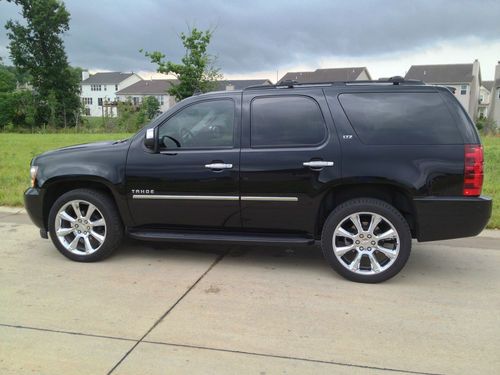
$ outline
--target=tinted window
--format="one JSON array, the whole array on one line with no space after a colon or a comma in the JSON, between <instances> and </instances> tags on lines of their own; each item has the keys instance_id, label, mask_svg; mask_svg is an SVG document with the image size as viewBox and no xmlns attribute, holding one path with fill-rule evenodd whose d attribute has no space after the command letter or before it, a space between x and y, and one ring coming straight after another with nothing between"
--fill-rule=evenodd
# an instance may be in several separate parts
<instances>
[{"instance_id":1,"label":"tinted window","mask_svg":"<svg viewBox=\"0 0 500 375\"><path fill-rule=\"evenodd\" d=\"M316 145L322 142L326 136L326 129L323 117L320 109L318 105L313 99L301 96L286 96L282 97L261 97L253 100L251 106L251 143L252 147L276 147Z\"/></svg>"},{"instance_id":2,"label":"tinted window","mask_svg":"<svg viewBox=\"0 0 500 375\"><path fill-rule=\"evenodd\" d=\"M362 142L368 144L458 144L463 142L457 127L446 105L438 93L358 93L356 94L340 94L339 99L348 118Z\"/></svg>"},{"instance_id":3,"label":"tinted window","mask_svg":"<svg viewBox=\"0 0 500 375\"><path fill-rule=\"evenodd\" d=\"M160 126L159 133L160 146L167 149L178 148L224 148L233 146L234 120L234 104L232 100L217 100L198 103L188 106L177 113Z\"/></svg>"}]
</instances>

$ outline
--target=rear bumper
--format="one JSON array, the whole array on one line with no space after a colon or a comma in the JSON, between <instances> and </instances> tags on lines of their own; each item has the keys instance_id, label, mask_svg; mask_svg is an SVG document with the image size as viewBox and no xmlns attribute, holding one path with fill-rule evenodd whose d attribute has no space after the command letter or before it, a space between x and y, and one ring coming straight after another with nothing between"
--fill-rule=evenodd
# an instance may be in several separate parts
<instances>
[{"instance_id":1,"label":"rear bumper","mask_svg":"<svg viewBox=\"0 0 500 375\"><path fill-rule=\"evenodd\" d=\"M416 231L416 237L418 241L431 241L474 236L480 233L485 227L491 215L492 207L492 199L488 197L438 197L416 198L414 200L417 226Z\"/></svg>"},{"instance_id":2,"label":"rear bumper","mask_svg":"<svg viewBox=\"0 0 500 375\"><path fill-rule=\"evenodd\" d=\"M35 225L41 229L46 230L43 215L43 195L41 190L36 188L30 188L25 191L24 196L24 203L26 210L32 221Z\"/></svg>"}]
</instances>

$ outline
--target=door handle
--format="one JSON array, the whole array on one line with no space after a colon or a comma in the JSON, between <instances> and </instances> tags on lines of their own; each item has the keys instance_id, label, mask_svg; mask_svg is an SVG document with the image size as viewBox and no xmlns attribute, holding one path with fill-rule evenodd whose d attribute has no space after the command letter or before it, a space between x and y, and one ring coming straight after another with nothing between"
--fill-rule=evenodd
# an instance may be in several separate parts
<instances>
[{"instance_id":1,"label":"door handle","mask_svg":"<svg viewBox=\"0 0 500 375\"><path fill-rule=\"evenodd\" d=\"M304 162L303 165L307 167L314 168L318 168L329 167L334 165L334 162L332 161L325 161L318 160L314 161Z\"/></svg>"},{"instance_id":2,"label":"door handle","mask_svg":"<svg viewBox=\"0 0 500 375\"><path fill-rule=\"evenodd\" d=\"M214 163L210 164L207 164L206 163L205 168L221 170L224 169L230 169L234 166L232 164L220 163Z\"/></svg>"}]
</instances>

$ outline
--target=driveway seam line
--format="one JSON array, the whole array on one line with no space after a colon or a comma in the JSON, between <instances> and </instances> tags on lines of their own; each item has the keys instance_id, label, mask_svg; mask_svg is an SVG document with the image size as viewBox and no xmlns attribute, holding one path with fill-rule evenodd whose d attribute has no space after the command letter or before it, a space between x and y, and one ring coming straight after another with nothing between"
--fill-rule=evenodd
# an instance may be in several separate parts
<instances>
[{"instance_id":1,"label":"driveway seam line","mask_svg":"<svg viewBox=\"0 0 500 375\"><path fill-rule=\"evenodd\" d=\"M6 327L11 328L31 330L56 333L73 335L80 336L92 337L97 338L101 338L117 340L126 341L137 341L136 339L119 337L115 336L111 336L95 334L78 332L72 331L57 330L55 329L43 328L27 326L20 325L8 324L0 323L0 327Z\"/></svg>"},{"instance_id":2,"label":"driveway seam line","mask_svg":"<svg viewBox=\"0 0 500 375\"><path fill-rule=\"evenodd\" d=\"M362 365L332 361L314 359L308 358L298 357L252 352L237 350L219 348L215 348L195 345L183 344L143 340L142 342L144 343L161 345L205 350L223 352L256 356L292 360L335 365L368 369L388 371L422 375L443 375L438 373L432 373L409 370L404 370L400 369L379 367L366 365Z\"/></svg>"},{"instance_id":3,"label":"driveway seam line","mask_svg":"<svg viewBox=\"0 0 500 375\"><path fill-rule=\"evenodd\" d=\"M3 219L8 217L13 216L20 214L21 214L22 209L19 210L19 211L12 213L8 213L5 215L0 216L0 219Z\"/></svg>"},{"instance_id":4,"label":"driveway seam line","mask_svg":"<svg viewBox=\"0 0 500 375\"><path fill-rule=\"evenodd\" d=\"M206 275L222 260L227 253L227 252L218 256L214 261L208 268L177 300L148 330L125 354L111 369L107 374L109 375L113 373L119 366L139 344L150 334L153 329L157 327L170 312L186 297Z\"/></svg>"}]
</instances>

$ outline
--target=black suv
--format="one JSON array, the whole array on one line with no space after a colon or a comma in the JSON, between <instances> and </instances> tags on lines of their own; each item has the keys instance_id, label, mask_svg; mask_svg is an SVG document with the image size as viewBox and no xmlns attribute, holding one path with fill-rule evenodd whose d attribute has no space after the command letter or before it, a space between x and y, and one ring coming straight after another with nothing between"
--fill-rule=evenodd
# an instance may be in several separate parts
<instances>
[{"instance_id":1,"label":"black suv","mask_svg":"<svg viewBox=\"0 0 500 375\"><path fill-rule=\"evenodd\" d=\"M117 248L124 234L136 239L159 241L212 241L249 244L309 245L320 244L326 259L335 270L348 279L363 282L380 282L398 274L409 257L412 239L428 241L477 235L485 226L491 214L492 199L480 196L483 178L483 150L474 124L449 89L397 78L381 81L299 84L288 82L275 86L250 87L242 91L218 92L194 96L182 101L127 140L79 145L45 153L34 158L31 164L32 187L25 192L25 205L34 223L39 227L43 238L50 236L57 249L70 259L87 262L104 258Z\"/></svg>"}]
</instances>

